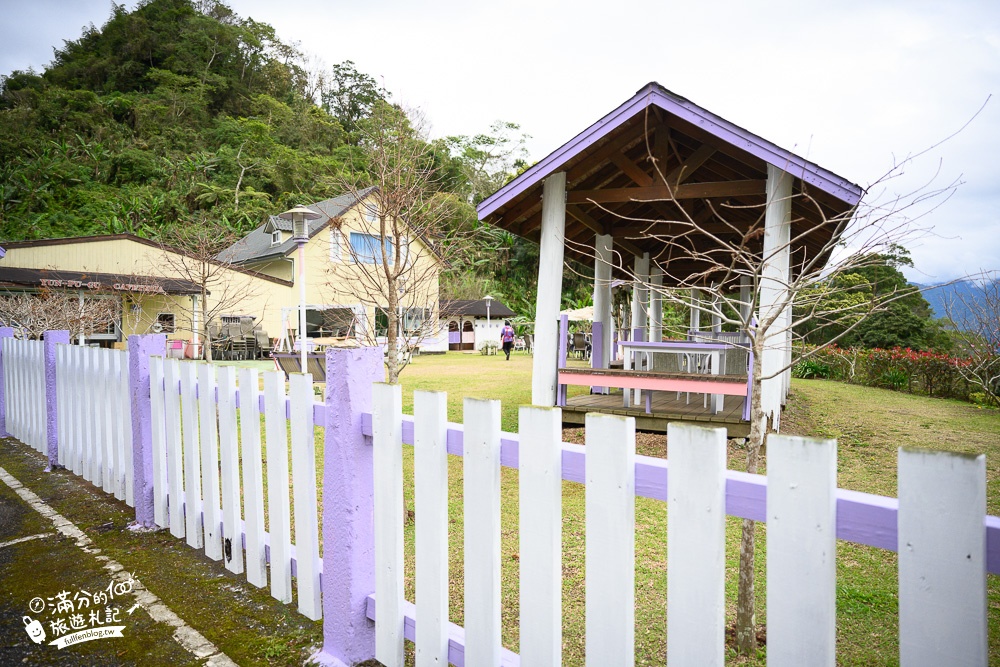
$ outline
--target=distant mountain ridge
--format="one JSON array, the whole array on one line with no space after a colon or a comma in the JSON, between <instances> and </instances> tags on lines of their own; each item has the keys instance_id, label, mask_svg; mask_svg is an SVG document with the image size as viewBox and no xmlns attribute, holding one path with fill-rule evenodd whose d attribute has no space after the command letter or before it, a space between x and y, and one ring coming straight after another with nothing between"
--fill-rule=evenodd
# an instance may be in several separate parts
<instances>
[{"instance_id":1,"label":"distant mountain ridge","mask_svg":"<svg viewBox=\"0 0 1000 667\"><path fill-rule=\"evenodd\" d=\"M912 283L923 290L922 294L929 304L934 318L948 318L948 305L951 304L953 317L960 322L968 318L969 310L965 304L981 303L984 298L983 288L979 285L972 281L958 281L958 282L936 285L923 285L916 283Z\"/></svg>"}]
</instances>

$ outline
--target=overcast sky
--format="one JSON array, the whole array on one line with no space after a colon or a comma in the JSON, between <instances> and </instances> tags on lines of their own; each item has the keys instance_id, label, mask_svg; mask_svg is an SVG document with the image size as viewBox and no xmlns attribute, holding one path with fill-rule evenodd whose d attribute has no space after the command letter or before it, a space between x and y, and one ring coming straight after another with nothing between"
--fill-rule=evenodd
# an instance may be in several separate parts
<instances>
[{"instance_id":1,"label":"overcast sky","mask_svg":"<svg viewBox=\"0 0 1000 667\"><path fill-rule=\"evenodd\" d=\"M230 0L229 5L240 15L273 25L282 41L295 42L315 62L328 66L349 59L382 82L398 102L424 110L435 136L479 133L497 119L517 122L530 136L530 160L539 160L654 80L714 113L867 188L905 156L930 149L888 186L890 192L906 193L936 175L940 187L960 178L964 183L950 199L919 222L933 227L936 235L910 247L918 270L906 272L912 281L937 282L982 269L1000 269L1000 4L997 0L899 1L725 0L635 2L607 1L480 3L467 0L371 0L347 2L332 0ZM52 48L79 36L84 25L101 26L110 15L110 0L0 0L0 74L31 66L40 71L52 60ZM943 144L936 145L967 124L967 128Z\"/></svg>"}]
</instances>

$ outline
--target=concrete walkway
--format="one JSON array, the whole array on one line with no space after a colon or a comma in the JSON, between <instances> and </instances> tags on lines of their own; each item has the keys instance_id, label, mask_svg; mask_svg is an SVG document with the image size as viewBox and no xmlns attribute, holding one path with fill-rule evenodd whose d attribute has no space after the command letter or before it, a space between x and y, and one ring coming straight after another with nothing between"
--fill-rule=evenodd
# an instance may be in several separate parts
<instances>
[{"instance_id":1,"label":"concrete walkway","mask_svg":"<svg viewBox=\"0 0 1000 667\"><path fill-rule=\"evenodd\" d=\"M0 440L0 665L205 665L300 664L318 645L322 626L294 613L294 607L283 605L164 532L136 533L127 528L134 516L131 509L67 471L44 472L45 459L14 439ZM226 654L229 648L237 654L235 661Z\"/></svg>"}]
</instances>

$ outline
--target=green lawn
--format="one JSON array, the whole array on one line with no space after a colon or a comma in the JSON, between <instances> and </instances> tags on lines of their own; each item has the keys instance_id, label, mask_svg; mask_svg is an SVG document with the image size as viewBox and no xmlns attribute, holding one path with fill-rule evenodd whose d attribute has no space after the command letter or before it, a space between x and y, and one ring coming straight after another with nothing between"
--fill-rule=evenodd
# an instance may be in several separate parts
<instances>
[{"instance_id":1,"label":"green lawn","mask_svg":"<svg viewBox=\"0 0 1000 667\"><path fill-rule=\"evenodd\" d=\"M791 400L782 421L784 433L838 438L839 486L884 495L895 495L895 458L898 445L917 445L939 449L986 452L988 467L988 512L1000 514L1000 413L957 402L926 398L830 382L794 380ZM894 553L844 542L838 542L838 663L844 665L891 665L898 664L897 635L896 558ZM413 389L448 391L450 420L461 422L463 396L502 400L503 430L516 431L517 407L530 402L531 356L515 352L508 363L503 357L451 353L440 356L420 356L402 373L404 412L411 412ZM664 664L666 645L666 508L661 502L640 498L636 499L636 665ZM584 486L568 482L564 483L563 578L564 662L567 666L584 664ZM502 476L502 574L504 646L518 650L517 471L504 469ZM449 457L451 621L463 624L462 540L462 460L458 457ZM738 520L728 519L727 595L730 623L734 619L739 531ZM996 576L989 576L991 662L1000 663L1000 584ZM759 623L766 623L764 576L766 526L758 524L757 594ZM406 525L407 598L413 600L413 523ZM638 446L641 454L664 450L665 436L643 435ZM412 449L404 447L407 505L412 510ZM730 446L730 468L741 469L744 452ZM763 652L758 660L742 661L729 654L732 663L764 664ZM567 431L567 438L579 437L578 430Z\"/></svg>"}]
</instances>

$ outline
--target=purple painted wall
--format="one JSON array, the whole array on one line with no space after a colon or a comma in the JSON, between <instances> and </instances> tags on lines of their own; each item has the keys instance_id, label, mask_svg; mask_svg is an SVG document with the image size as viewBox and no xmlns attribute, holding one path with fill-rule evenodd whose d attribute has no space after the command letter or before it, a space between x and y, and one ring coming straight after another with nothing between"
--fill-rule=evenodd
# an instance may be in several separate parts
<instances>
[{"instance_id":1,"label":"purple painted wall","mask_svg":"<svg viewBox=\"0 0 1000 667\"><path fill-rule=\"evenodd\" d=\"M2 347L2 340L6 338L13 338L13 328L9 327L0 327L0 437L7 437L10 435L6 430L6 398L4 384L3 380L4 376L4 369Z\"/></svg>"},{"instance_id":2,"label":"purple painted wall","mask_svg":"<svg viewBox=\"0 0 1000 667\"><path fill-rule=\"evenodd\" d=\"M129 335L128 343L132 424L134 495L137 525L149 528L154 528L152 451L151 432L149 360L150 356L166 356L166 336L163 334Z\"/></svg>"},{"instance_id":3,"label":"purple painted wall","mask_svg":"<svg viewBox=\"0 0 1000 667\"><path fill-rule=\"evenodd\" d=\"M56 365L56 344L69 344L70 340L69 330L53 330L45 332L43 337L46 393L46 428L47 450L49 461L48 471L59 467L58 458L58 411Z\"/></svg>"},{"instance_id":4,"label":"purple painted wall","mask_svg":"<svg viewBox=\"0 0 1000 667\"><path fill-rule=\"evenodd\" d=\"M363 434L363 415L372 411L372 383L384 380L383 354L379 348L367 347L356 349L331 349L327 351L327 369L323 490L323 535L324 551L322 580L324 629L324 648L313 658L319 663L338 667L352 665L374 657L375 642L374 625L366 616L367 597L375 591L374 556L374 518L373 453L371 439Z\"/></svg>"}]
</instances>

